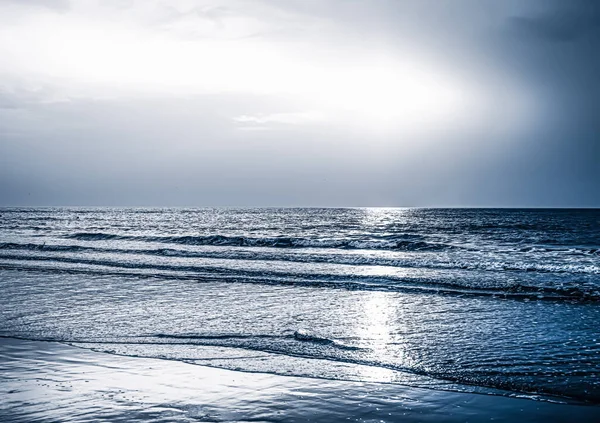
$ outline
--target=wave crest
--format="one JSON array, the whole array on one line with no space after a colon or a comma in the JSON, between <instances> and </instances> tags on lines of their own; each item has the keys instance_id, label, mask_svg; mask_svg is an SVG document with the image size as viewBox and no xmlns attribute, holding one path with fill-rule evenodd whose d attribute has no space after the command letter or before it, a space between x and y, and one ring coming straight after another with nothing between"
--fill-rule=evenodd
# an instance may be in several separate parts
<instances>
[{"instance_id":1,"label":"wave crest","mask_svg":"<svg viewBox=\"0 0 600 423\"><path fill-rule=\"evenodd\" d=\"M344 249L385 250L430 251L438 251L459 248L453 245L441 243L433 243L420 240L405 240L400 236L392 238L388 237L363 239L316 238L300 237L256 237L216 235L194 236L189 235L183 236L144 236L122 235L103 233L92 233L84 232L64 236L67 238L85 241L118 240L125 240L201 246L231 246L285 248L321 248Z\"/></svg>"}]
</instances>

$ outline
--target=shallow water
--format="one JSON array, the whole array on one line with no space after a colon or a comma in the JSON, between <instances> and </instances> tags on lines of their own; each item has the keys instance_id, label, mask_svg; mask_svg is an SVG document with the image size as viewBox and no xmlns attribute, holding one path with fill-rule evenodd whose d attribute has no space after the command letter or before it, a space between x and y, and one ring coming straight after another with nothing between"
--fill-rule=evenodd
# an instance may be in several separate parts
<instances>
[{"instance_id":1,"label":"shallow water","mask_svg":"<svg viewBox=\"0 0 600 423\"><path fill-rule=\"evenodd\" d=\"M397 385L278 376L265 373L245 373L192 365L174 361L111 355L68 346L57 343L0 338L0 422L82 422L99 421L122 422L221 422L225 421L248 422L412 422L534 422L596 422L600 413L600 406L567 405L488 395L479 395L406 387Z\"/></svg>"},{"instance_id":2,"label":"shallow water","mask_svg":"<svg viewBox=\"0 0 600 423\"><path fill-rule=\"evenodd\" d=\"M289 209L3 209L0 218L0 287L3 293L0 314L0 335L67 342L78 346L125 355L166 358L230 369L347 380L385 382L435 388L600 403L600 210Z\"/></svg>"}]
</instances>

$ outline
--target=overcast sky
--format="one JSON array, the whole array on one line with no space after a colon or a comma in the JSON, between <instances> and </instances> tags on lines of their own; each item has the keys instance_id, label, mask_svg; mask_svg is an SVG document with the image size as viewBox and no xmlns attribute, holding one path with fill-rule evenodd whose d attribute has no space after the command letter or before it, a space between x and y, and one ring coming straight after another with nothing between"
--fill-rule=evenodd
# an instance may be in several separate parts
<instances>
[{"instance_id":1,"label":"overcast sky","mask_svg":"<svg viewBox=\"0 0 600 423\"><path fill-rule=\"evenodd\" d=\"M600 2L572 0L432 0L0 0L0 205L217 206L600 206Z\"/></svg>"}]
</instances>

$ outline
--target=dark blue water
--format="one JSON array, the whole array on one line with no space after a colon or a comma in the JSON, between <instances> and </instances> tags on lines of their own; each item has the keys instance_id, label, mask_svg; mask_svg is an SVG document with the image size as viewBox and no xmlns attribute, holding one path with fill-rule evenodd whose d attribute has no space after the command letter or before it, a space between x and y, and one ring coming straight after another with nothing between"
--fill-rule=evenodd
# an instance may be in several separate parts
<instances>
[{"instance_id":1,"label":"dark blue water","mask_svg":"<svg viewBox=\"0 0 600 423\"><path fill-rule=\"evenodd\" d=\"M320 209L58 209L4 209L0 211L0 288L3 292L0 313L0 335L57 340L88 348L128 355L165 358L234 369L327 378L386 382L449 389L600 403L600 210Z\"/></svg>"}]
</instances>

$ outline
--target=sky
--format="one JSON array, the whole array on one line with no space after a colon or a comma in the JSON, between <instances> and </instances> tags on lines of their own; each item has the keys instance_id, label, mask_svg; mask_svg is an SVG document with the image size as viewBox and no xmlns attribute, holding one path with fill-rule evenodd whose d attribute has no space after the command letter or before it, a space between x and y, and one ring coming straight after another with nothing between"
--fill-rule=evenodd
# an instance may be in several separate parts
<instances>
[{"instance_id":1,"label":"sky","mask_svg":"<svg viewBox=\"0 0 600 423\"><path fill-rule=\"evenodd\" d=\"M309 206L490 207L600 207L600 2L577 0L0 0L0 206Z\"/></svg>"}]
</instances>

